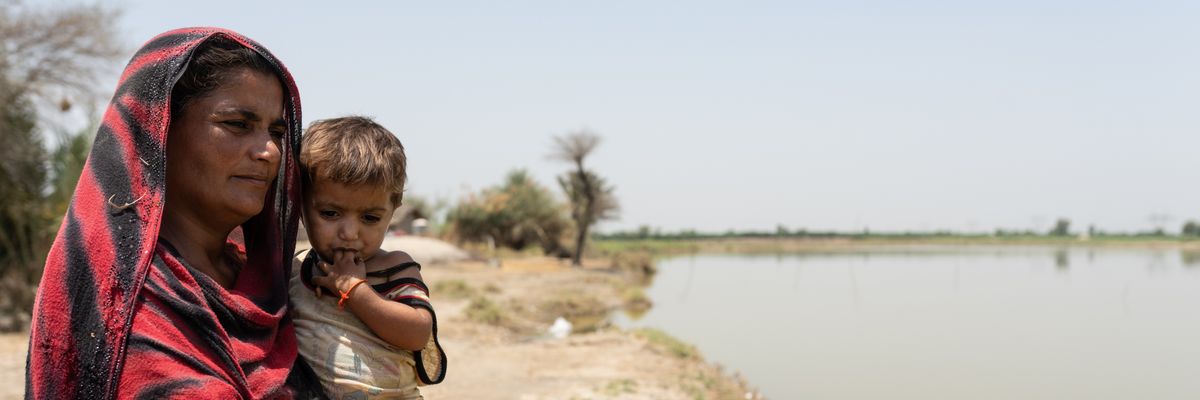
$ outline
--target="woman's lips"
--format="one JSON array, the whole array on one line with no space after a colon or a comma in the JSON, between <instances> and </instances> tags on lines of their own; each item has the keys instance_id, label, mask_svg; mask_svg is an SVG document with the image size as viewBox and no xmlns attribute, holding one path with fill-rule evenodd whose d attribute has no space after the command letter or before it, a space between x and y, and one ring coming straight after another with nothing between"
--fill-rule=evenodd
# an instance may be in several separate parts
<instances>
[{"instance_id":1,"label":"woman's lips","mask_svg":"<svg viewBox=\"0 0 1200 400\"><path fill-rule=\"evenodd\" d=\"M248 175L239 175L232 178L248 184L259 187L265 188L269 185L270 181L266 176Z\"/></svg>"}]
</instances>

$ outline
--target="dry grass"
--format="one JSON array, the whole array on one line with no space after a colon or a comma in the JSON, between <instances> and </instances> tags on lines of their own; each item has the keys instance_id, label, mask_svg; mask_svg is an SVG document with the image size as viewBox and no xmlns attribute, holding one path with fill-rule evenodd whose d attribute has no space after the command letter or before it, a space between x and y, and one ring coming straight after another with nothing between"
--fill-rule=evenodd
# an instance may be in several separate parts
<instances>
[{"instance_id":1,"label":"dry grass","mask_svg":"<svg viewBox=\"0 0 1200 400\"><path fill-rule=\"evenodd\" d=\"M472 321L488 325L507 327L512 325L512 318L507 311L488 298L480 296L473 297L465 310L467 318Z\"/></svg>"},{"instance_id":2,"label":"dry grass","mask_svg":"<svg viewBox=\"0 0 1200 400\"><path fill-rule=\"evenodd\" d=\"M641 287L632 286L625 288L622 292L623 306L625 310L634 315L641 315L648 311L653 306L652 302Z\"/></svg>"},{"instance_id":3,"label":"dry grass","mask_svg":"<svg viewBox=\"0 0 1200 400\"><path fill-rule=\"evenodd\" d=\"M458 299L469 298L475 294L475 290L462 280L456 279L442 281L436 282L431 289L432 295L438 296L438 298L453 299Z\"/></svg>"},{"instance_id":4,"label":"dry grass","mask_svg":"<svg viewBox=\"0 0 1200 400\"><path fill-rule=\"evenodd\" d=\"M665 354L671 355L679 358L690 359L699 358L699 351L692 345L684 342L660 330L652 328L641 328L633 331L634 334L646 341L647 345L653 350Z\"/></svg>"}]
</instances>

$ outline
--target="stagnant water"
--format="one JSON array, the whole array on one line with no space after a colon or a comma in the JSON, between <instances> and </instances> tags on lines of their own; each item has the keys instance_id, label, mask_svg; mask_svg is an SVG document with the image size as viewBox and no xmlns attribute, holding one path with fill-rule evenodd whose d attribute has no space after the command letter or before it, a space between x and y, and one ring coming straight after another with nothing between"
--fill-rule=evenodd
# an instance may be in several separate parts
<instances>
[{"instance_id":1,"label":"stagnant water","mask_svg":"<svg viewBox=\"0 0 1200 400\"><path fill-rule=\"evenodd\" d=\"M1200 399L1200 255L1179 250L1028 247L894 247L825 253L767 255L698 255L673 258L659 262L659 273L647 291L655 306L638 319L618 315L617 324L627 327L654 326L697 346L705 357L740 372L771 399Z\"/></svg>"}]
</instances>

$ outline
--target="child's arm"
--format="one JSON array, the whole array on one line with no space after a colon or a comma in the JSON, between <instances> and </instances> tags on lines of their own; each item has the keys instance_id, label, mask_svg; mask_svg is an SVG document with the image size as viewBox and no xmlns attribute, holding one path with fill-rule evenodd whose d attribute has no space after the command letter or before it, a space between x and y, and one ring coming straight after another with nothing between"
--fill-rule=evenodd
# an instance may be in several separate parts
<instances>
[{"instance_id":1,"label":"child's arm","mask_svg":"<svg viewBox=\"0 0 1200 400\"><path fill-rule=\"evenodd\" d=\"M334 264L330 266L319 264L326 272L326 276L313 276L313 282L341 294L349 292L349 296L344 300L345 307L357 317L380 338L392 345L407 350L413 351L422 349L428 342L432 327L432 316L428 310L385 299L373 290L365 280L365 263L357 259L352 252L335 251ZM420 278L419 272L408 272L412 269L400 272L398 276Z\"/></svg>"}]
</instances>

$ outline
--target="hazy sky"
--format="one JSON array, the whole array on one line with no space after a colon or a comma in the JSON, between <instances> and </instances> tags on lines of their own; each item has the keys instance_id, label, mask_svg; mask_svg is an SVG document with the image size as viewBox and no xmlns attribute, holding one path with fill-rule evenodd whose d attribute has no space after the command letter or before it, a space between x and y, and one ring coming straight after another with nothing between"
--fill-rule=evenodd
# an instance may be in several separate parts
<instances>
[{"instance_id":1,"label":"hazy sky","mask_svg":"<svg viewBox=\"0 0 1200 400\"><path fill-rule=\"evenodd\" d=\"M1059 216L1109 229L1148 229L1150 214L1171 215L1168 229L1176 231L1184 218L1200 218L1200 23L1200 2L1008 1L644 2L315 2L310 5L232 1L125 1L121 27L131 50L165 29L203 24L238 30L270 47L293 71L302 94L305 122L352 113L374 116L404 141L410 158L410 194L451 198L499 182L508 169L525 168L558 194L553 177L567 167L547 159L551 136L587 126L605 138L590 165L616 185L623 208L620 220L603 224L604 231L643 225L704 230L797 228L851 230L1046 228Z\"/></svg>"}]
</instances>

